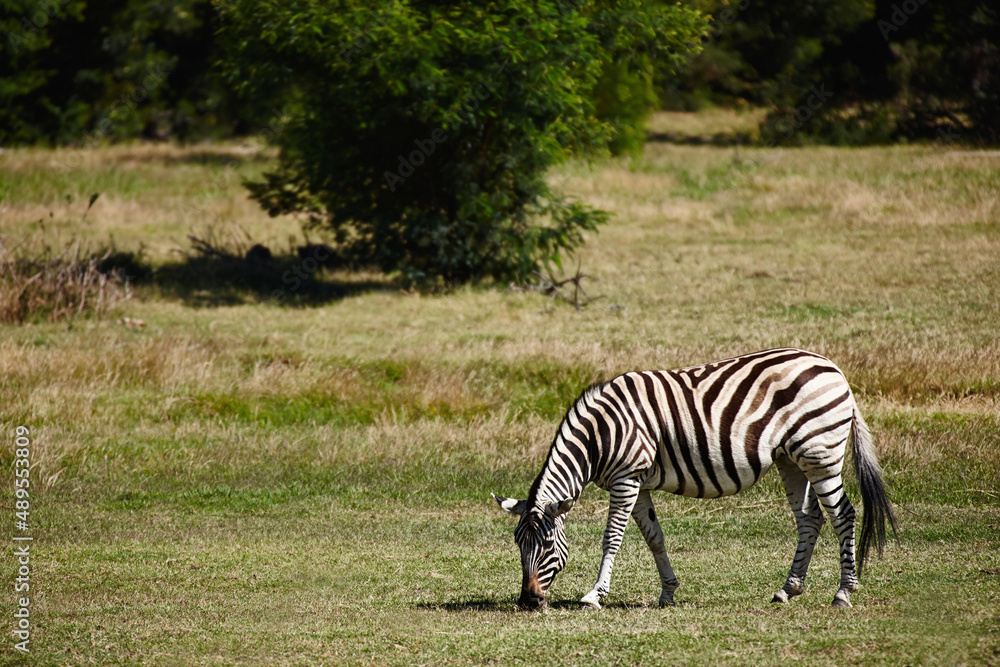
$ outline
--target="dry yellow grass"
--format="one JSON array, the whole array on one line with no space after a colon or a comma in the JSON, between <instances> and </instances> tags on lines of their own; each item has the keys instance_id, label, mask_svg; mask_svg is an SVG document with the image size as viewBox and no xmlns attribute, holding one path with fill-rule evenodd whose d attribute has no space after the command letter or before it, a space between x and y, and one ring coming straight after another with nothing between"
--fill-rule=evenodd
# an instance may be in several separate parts
<instances>
[{"instance_id":1,"label":"dry yellow grass","mask_svg":"<svg viewBox=\"0 0 1000 667\"><path fill-rule=\"evenodd\" d=\"M767 110L762 108L750 108L739 110L724 108L711 108L698 113L678 112L660 112L653 114L646 127L649 131L655 133L672 133L682 136L708 139L716 135L742 133L755 138L759 135L758 126L767 114Z\"/></svg>"},{"instance_id":2,"label":"dry yellow grass","mask_svg":"<svg viewBox=\"0 0 1000 667\"><path fill-rule=\"evenodd\" d=\"M59 243L75 237L98 245L112 239L121 247L136 251L142 244L152 259L163 262L188 246L187 235L206 224L239 226L260 242L283 249L302 240L301 228L292 220L274 221L242 192L242 178L260 172L274 153L254 144L228 144L189 148L166 144L133 144L90 150L63 147L55 150L9 149L0 154L0 172L5 173L6 188L0 188L0 233L16 239L31 233ZM91 194L101 194L91 210L86 209Z\"/></svg>"},{"instance_id":3,"label":"dry yellow grass","mask_svg":"<svg viewBox=\"0 0 1000 667\"><path fill-rule=\"evenodd\" d=\"M438 296L379 289L309 309L286 309L265 303L192 310L183 300L155 298L153 291L121 311L150 323L146 331L132 331L109 320L84 321L72 333L43 325L11 330L0 346L0 372L6 380L6 415L72 425L80 448L88 447L90 427L128 419L138 410L163 421L198 404L197 395L218 395L251 402L318 396L349 403L379 401L384 389L366 363L391 360L402 368L390 404L448 407L459 412L505 410L506 381L492 376L493 368L544 365L584 369L579 381L604 378L629 369L677 367L773 346L796 345L825 353L842 366L867 408L887 414L908 411L991 416L1000 411L1000 265L1000 208L995 197L1000 159L944 152L931 147L852 149L736 149L649 144L641 159L567 165L550 176L558 188L614 213L614 219L580 253L587 292L599 297L582 312L550 307L542 296L471 288ZM240 180L265 168L253 146L184 147L135 145L86 152L19 150L0 154L0 169L7 175L0 233L13 237L40 233L35 218L53 212L45 227L100 243L111 235L125 251L144 243L153 262L168 262L189 232L222 221L277 249L302 236L294 219L270 219L246 196ZM87 191L98 187L103 194L83 222L78 219Z\"/></svg>"}]
</instances>

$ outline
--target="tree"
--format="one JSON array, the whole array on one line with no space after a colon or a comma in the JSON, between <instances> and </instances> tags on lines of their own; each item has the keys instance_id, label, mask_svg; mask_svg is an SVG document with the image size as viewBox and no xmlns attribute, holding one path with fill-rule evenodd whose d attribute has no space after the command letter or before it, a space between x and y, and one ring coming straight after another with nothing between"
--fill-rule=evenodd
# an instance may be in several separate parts
<instances>
[{"instance_id":1,"label":"tree","mask_svg":"<svg viewBox=\"0 0 1000 667\"><path fill-rule=\"evenodd\" d=\"M594 89L607 69L642 59L666 67L676 66L695 46L706 25L698 13L671 5L655 5L632 0L593 2L501 1L487 4L386 0L376 1L236 0L223 6L228 75L250 99L270 98L285 107L287 124L279 137L280 167L248 188L270 214L301 213L313 224L331 229L343 259L416 278L439 278L451 283L483 279L516 280L579 246L586 230L595 230L607 214L561 197L545 183L546 169L572 154L592 155L605 151L615 135L614 114L596 117Z\"/></svg>"},{"instance_id":2,"label":"tree","mask_svg":"<svg viewBox=\"0 0 1000 667\"><path fill-rule=\"evenodd\" d=\"M809 133L823 141L850 144L895 141L902 139L924 139L946 144L958 142L997 145L1000 141L1000 13L989 0L953 0L945 5L917 0L876 0L873 18L857 27L841 48L829 50L816 64L816 75L839 92L835 101L820 108L809 124ZM802 104L801 96L792 105Z\"/></svg>"},{"instance_id":3,"label":"tree","mask_svg":"<svg viewBox=\"0 0 1000 667\"><path fill-rule=\"evenodd\" d=\"M662 84L664 106L693 109L707 103L726 104L743 101L772 108L760 134L768 142L817 141L845 144L888 142L912 138L1000 144L1000 75L1000 12L990 0L954 0L948 3L933 3L926 0L776 0L766 3L747 0L682 0L713 16L713 24L702 54L683 68L679 77Z\"/></svg>"},{"instance_id":4,"label":"tree","mask_svg":"<svg viewBox=\"0 0 1000 667\"><path fill-rule=\"evenodd\" d=\"M807 91L818 82L814 78L816 63L827 49L836 48L855 27L873 15L872 0L773 0L766 2L755 0L681 0L684 5L694 7L712 16L712 24L701 55L686 65L677 79L666 83L664 97L668 106L694 108L704 104L730 104L737 100L745 100L757 105L786 105L798 98L801 91Z\"/></svg>"}]
</instances>

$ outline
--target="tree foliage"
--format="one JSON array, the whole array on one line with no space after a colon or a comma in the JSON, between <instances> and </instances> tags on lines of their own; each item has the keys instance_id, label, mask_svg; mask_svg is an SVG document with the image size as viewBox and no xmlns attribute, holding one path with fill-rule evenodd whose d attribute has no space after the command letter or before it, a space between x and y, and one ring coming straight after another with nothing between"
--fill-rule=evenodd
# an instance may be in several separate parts
<instances>
[{"instance_id":1,"label":"tree foliage","mask_svg":"<svg viewBox=\"0 0 1000 667\"><path fill-rule=\"evenodd\" d=\"M808 129L813 136L832 143L853 143L884 142L915 138L947 143L960 142L995 145L1000 143L1000 20L1000 10L988 0L954 0L945 5L924 0L876 0L873 16L857 28L840 48L830 50L815 64L816 76L838 91L835 102L820 109ZM801 97L791 104L801 104Z\"/></svg>"},{"instance_id":2,"label":"tree foliage","mask_svg":"<svg viewBox=\"0 0 1000 667\"><path fill-rule=\"evenodd\" d=\"M682 4L694 7L712 16L712 24L701 54L689 62L675 81L665 83L664 97L669 105L693 108L706 104L728 104L737 99L764 106L788 104L798 97L799 91L808 89L817 82L812 77L816 63L827 49L835 46L859 24L872 16L872 0L774 0L767 2L756 0L683 0Z\"/></svg>"},{"instance_id":3,"label":"tree foliage","mask_svg":"<svg viewBox=\"0 0 1000 667\"><path fill-rule=\"evenodd\" d=\"M104 0L95 3L78 0L0 0L0 32L4 57L0 58L0 143L56 143L112 141L136 137L190 139L255 127L266 114L259 106L241 105L210 66L217 58L214 36L220 18L209 0Z\"/></svg>"},{"instance_id":4,"label":"tree foliage","mask_svg":"<svg viewBox=\"0 0 1000 667\"><path fill-rule=\"evenodd\" d=\"M0 60L0 143L16 138L26 141L35 141L41 138L37 121L31 120L39 114L58 117L59 111L42 91L58 74L51 61L46 57L53 45L53 29L63 23L79 22L85 3L81 0L73 0L64 3L51 0L0 0L0 32L3 56Z\"/></svg>"},{"instance_id":5,"label":"tree foliage","mask_svg":"<svg viewBox=\"0 0 1000 667\"><path fill-rule=\"evenodd\" d=\"M663 99L666 106L691 109L710 104L752 103L774 109L761 131L765 140L784 142L819 141L854 144L918 138L995 144L1000 143L1000 29L996 4L987 0L956 0L945 4L919 0L779 0L763 3L752 0L683 0L684 4L701 9L714 19L703 53L689 62L674 81L663 82ZM818 105L818 88L831 93Z\"/></svg>"},{"instance_id":6,"label":"tree foliage","mask_svg":"<svg viewBox=\"0 0 1000 667\"><path fill-rule=\"evenodd\" d=\"M594 100L601 84L620 74L619 82L656 64L671 68L690 52L704 28L704 20L694 11L632 0L566 3L507 0L486 4L383 0L378 2L237 0L224 6L223 34L228 50L225 64L230 80L250 98L282 102L288 122L279 138L280 168L249 187L252 194L271 214L300 213L332 232L343 259L418 278L439 278L450 283L481 279L514 280L576 248L606 217L604 213L565 199L546 184L546 169L571 155L604 152L629 120L610 104L601 118Z\"/></svg>"}]
</instances>

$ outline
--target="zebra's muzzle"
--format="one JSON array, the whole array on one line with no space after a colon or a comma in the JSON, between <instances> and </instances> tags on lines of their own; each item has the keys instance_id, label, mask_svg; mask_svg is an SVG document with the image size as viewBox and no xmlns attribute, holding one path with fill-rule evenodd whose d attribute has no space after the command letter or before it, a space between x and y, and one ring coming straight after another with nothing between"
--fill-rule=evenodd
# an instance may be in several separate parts
<instances>
[{"instance_id":1,"label":"zebra's muzzle","mask_svg":"<svg viewBox=\"0 0 1000 667\"><path fill-rule=\"evenodd\" d=\"M526 610L535 610L546 607L547 602L545 594L537 595L530 593L527 591L522 591L518 603L520 607Z\"/></svg>"},{"instance_id":2,"label":"zebra's muzzle","mask_svg":"<svg viewBox=\"0 0 1000 667\"><path fill-rule=\"evenodd\" d=\"M547 604L546 593L539 583L537 575L534 575L524 583L518 603L521 608L529 610L535 610L543 607Z\"/></svg>"}]
</instances>

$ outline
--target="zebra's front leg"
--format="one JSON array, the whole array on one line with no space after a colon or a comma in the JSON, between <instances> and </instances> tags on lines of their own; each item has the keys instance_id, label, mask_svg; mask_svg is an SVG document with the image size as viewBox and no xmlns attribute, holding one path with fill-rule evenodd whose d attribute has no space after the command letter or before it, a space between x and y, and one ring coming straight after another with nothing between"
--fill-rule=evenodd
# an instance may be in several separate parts
<instances>
[{"instance_id":1,"label":"zebra's front leg","mask_svg":"<svg viewBox=\"0 0 1000 667\"><path fill-rule=\"evenodd\" d=\"M621 545L625 528L632 510L636 503L640 485L636 479L624 479L614 483L611 488L608 522L603 539L603 556L597 580L592 590L581 599L582 603L596 609L600 609L600 599L608 594L615 556Z\"/></svg>"},{"instance_id":2,"label":"zebra's front leg","mask_svg":"<svg viewBox=\"0 0 1000 667\"><path fill-rule=\"evenodd\" d=\"M640 490L635 505L632 511L632 515L654 557L660 578L662 591L659 600L660 607L675 606L673 595L679 584L674 573L665 548L663 532L658 522L648 490Z\"/></svg>"}]
</instances>

